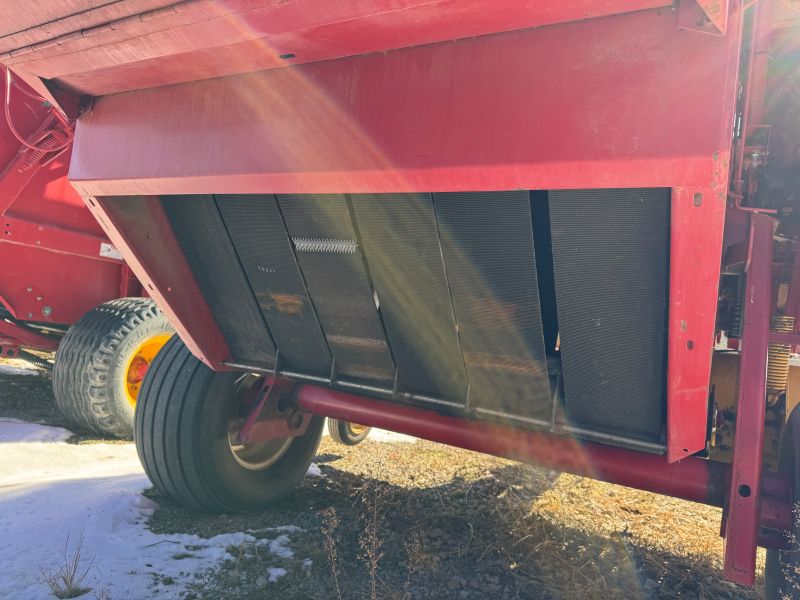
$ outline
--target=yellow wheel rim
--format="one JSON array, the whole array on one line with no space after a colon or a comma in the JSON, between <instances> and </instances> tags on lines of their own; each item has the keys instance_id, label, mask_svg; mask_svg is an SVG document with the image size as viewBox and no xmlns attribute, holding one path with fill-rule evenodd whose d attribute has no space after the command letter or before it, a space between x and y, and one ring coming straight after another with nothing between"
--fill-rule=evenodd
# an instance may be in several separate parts
<instances>
[{"instance_id":1,"label":"yellow wheel rim","mask_svg":"<svg viewBox=\"0 0 800 600\"><path fill-rule=\"evenodd\" d=\"M125 369L125 388L127 400L131 407L135 407L138 394L146 372L150 364L160 350L166 343L172 335L171 333L160 333L144 340L129 357Z\"/></svg>"},{"instance_id":2,"label":"yellow wheel rim","mask_svg":"<svg viewBox=\"0 0 800 600\"><path fill-rule=\"evenodd\" d=\"M353 436L357 436L364 432L368 428L367 426L353 423L348 423L350 431Z\"/></svg>"}]
</instances>

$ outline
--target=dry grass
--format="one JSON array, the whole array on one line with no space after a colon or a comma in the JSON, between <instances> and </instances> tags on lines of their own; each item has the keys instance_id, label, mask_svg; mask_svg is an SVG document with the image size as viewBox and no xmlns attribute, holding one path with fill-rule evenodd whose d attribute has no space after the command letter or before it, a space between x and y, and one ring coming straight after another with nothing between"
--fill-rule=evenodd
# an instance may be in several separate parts
<instances>
[{"instance_id":1,"label":"dry grass","mask_svg":"<svg viewBox=\"0 0 800 600\"><path fill-rule=\"evenodd\" d=\"M460 598L470 599L649 600L695 598L703 600L754 600L762 598L761 581L755 590L727 583L722 578L722 542L719 535L720 510L620 487L426 442L411 444L381 444L368 442L348 449L325 440L316 459L325 476L305 480L286 502L256 515L199 518L163 501L150 524L160 531L188 531L205 536L250 528L295 524L303 530L291 535L291 546L297 559L278 562L288 574L265 588L252 585L265 568L251 555L193 589L197 598L262 600L265 595L286 600L316 598L351 600L374 597L389 600ZM301 558L314 563L304 569ZM279 560L266 556L267 565Z\"/></svg>"},{"instance_id":2,"label":"dry grass","mask_svg":"<svg viewBox=\"0 0 800 600\"><path fill-rule=\"evenodd\" d=\"M94 563L94 558L90 559L85 569L81 570L82 548L84 541L84 536L82 532L71 555L69 551L69 533L65 542L63 554L63 563L54 569L47 569L41 568L41 582L47 585L56 597L60 599L75 598L87 594L92 588L82 585Z\"/></svg>"},{"instance_id":3,"label":"dry grass","mask_svg":"<svg viewBox=\"0 0 800 600\"><path fill-rule=\"evenodd\" d=\"M337 600L342 600L342 593L339 578L339 563L338 554L339 534L338 530L339 522L335 508L331 507L321 512L322 518L322 525L321 529L323 536L323 542L330 569L331 575L335 586L336 596Z\"/></svg>"},{"instance_id":4,"label":"dry grass","mask_svg":"<svg viewBox=\"0 0 800 600\"><path fill-rule=\"evenodd\" d=\"M369 571L370 591L370 600L378 600L377 587L378 580L377 576L380 562L384 555L382 550L383 542L380 535L380 523L382 516L384 493L382 487L377 484L369 485L361 495L362 506L363 510L361 514L362 528L359 538L360 551L359 556Z\"/></svg>"}]
</instances>

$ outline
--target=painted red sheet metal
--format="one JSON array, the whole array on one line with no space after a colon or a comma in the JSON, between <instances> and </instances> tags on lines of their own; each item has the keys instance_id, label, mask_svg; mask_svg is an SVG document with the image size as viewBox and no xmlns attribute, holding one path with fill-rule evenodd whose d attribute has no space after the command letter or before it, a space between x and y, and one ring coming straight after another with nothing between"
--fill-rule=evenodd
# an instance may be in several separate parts
<instances>
[{"instance_id":1,"label":"painted red sheet metal","mask_svg":"<svg viewBox=\"0 0 800 600\"><path fill-rule=\"evenodd\" d=\"M674 188L672 192L671 213L669 323L667 394L667 417L668 427L667 454L670 461L675 461L703 450L705 446L709 392L708 387L715 329L718 285L727 197L724 179L719 179L718 186L703 188ZM727 161L730 153L725 153L719 161Z\"/></svg>"},{"instance_id":2,"label":"painted red sheet metal","mask_svg":"<svg viewBox=\"0 0 800 600\"><path fill-rule=\"evenodd\" d=\"M128 275L123 276L123 264L83 202L66 179L70 154L68 147L63 152L43 153L21 147L3 114L0 119L0 260L3 266L0 278L0 305L18 320L67 325L71 325L93 307L117 296ZM16 132L34 144L50 135L68 136L43 102L30 96L31 90L14 85L11 89L10 115ZM54 349L53 340L32 334L28 335L18 326L0 332L24 345L46 349ZM0 87L5 85L4 76L0 73Z\"/></svg>"},{"instance_id":3,"label":"painted red sheet metal","mask_svg":"<svg viewBox=\"0 0 800 600\"><path fill-rule=\"evenodd\" d=\"M725 206L723 197L728 175L740 32L738 14L732 15L726 36L712 36L680 31L671 11L652 11L426 46L99 98L92 112L79 122L70 178L83 195L100 196L129 194L407 192L624 187L673 187L669 337L668 456L672 462L704 448L711 345ZM125 130L125 144L120 143L119 130Z\"/></svg>"},{"instance_id":4,"label":"painted red sheet metal","mask_svg":"<svg viewBox=\"0 0 800 600\"><path fill-rule=\"evenodd\" d=\"M235 193L302 193L488 190L526 188L648 187L710 186L725 180L738 52L738 22L724 38L680 32L670 11L646 11L634 14L414 48L110 96L99 99L91 113L79 122L70 178L82 194ZM117 132L125 130L123 144Z\"/></svg>"},{"instance_id":5,"label":"painted red sheet metal","mask_svg":"<svg viewBox=\"0 0 800 600\"><path fill-rule=\"evenodd\" d=\"M134 2L114 0L50 0L43 2L17 2L13 0L6 0L0 4L0 52L7 52L71 33L85 30L147 11L176 4L176 0L138 0Z\"/></svg>"},{"instance_id":6,"label":"painted red sheet metal","mask_svg":"<svg viewBox=\"0 0 800 600\"><path fill-rule=\"evenodd\" d=\"M28 25L34 28L0 40L0 60L23 71L59 81L63 85L95 96L109 93L379 51L616 14L671 5L667 0L565 0L546 2L475 0L290 0L279 2L244 0L188 0L163 7L164 1L117 2L115 11L125 16L135 6L141 9L160 8L142 15L130 16L115 22L102 22L87 30L83 27L70 29L63 19L47 25L35 26L43 17L33 13Z\"/></svg>"}]
</instances>

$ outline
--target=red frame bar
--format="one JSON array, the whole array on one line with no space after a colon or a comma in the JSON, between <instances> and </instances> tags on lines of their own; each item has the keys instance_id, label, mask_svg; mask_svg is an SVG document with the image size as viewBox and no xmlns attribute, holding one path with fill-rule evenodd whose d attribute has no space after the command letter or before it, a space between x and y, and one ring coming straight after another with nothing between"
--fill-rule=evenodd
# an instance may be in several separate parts
<instances>
[{"instance_id":1,"label":"red frame bar","mask_svg":"<svg viewBox=\"0 0 800 600\"><path fill-rule=\"evenodd\" d=\"M729 581L752 586L755 579L755 566L761 493L762 459L766 397L766 366L772 305L772 268L773 236L776 224L775 218L751 212L748 261L743 307L743 321L736 424L725 536L725 554L724 575Z\"/></svg>"},{"instance_id":2,"label":"red frame bar","mask_svg":"<svg viewBox=\"0 0 800 600\"><path fill-rule=\"evenodd\" d=\"M569 437L508 427L483 421L439 414L434 411L397 403L377 400L310 384L300 384L295 390L295 404L301 411L383 428L474 451L546 466L561 471L696 502L718 506L724 504L730 470L727 465L693 457L672 464L663 456L588 442L581 442ZM781 475L769 473L763 481L763 493L769 496L769 502L765 504L760 526L770 530L784 530L790 522L791 508L787 483ZM770 540L769 533L765 531L764 542Z\"/></svg>"},{"instance_id":3,"label":"red frame bar","mask_svg":"<svg viewBox=\"0 0 800 600\"><path fill-rule=\"evenodd\" d=\"M670 463L679 460L705 449L710 374L718 297L719 267L721 263L726 204L725 182L727 170L720 165L718 169L718 187L672 189L671 210L669 320L667 394L667 456ZM702 260L698 260L698 240L703 240Z\"/></svg>"},{"instance_id":4,"label":"red frame bar","mask_svg":"<svg viewBox=\"0 0 800 600\"><path fill-rule=\"evenodd\" d=\"M10 338L20 345L45 350L55 351L59 345L59 340L30 330L23 327L4 320L0 319L0 335Z\"/></svg>"},{"instance_id":5,"label":"red frame bar","mask_svg":"<svg viewBox=\"0 0 800 600\"><path fill-rule=\"evenodd\" d=\"M219 371L231 370L223 364L231 360L230 350L193 275L182 249L176 238L158 197L122 197L118 198L88 198L87 205L114 244L126 258L126 262L142 284L146 292L153 298L192 353L212 369Z\"/></svg>"},{"instance_id":6,"label":"red frame bar","mask_svg":"<svg viewBox=\"0 0 800 600\"><path fill-rule=\"evenodd\" d=\"M720 504L724 494L724 475L707 461L693 459L671 464L662 456L592 443L581 443L572 438L506 427L482 421L466 420L460 417L442 415L430 410L376 400L309 384L302 384L295 390L296 407L304 411L408 434L457 447L526 462L541 464L562 471L707 504L714 497Z\"/></svg>"}]
</instances>

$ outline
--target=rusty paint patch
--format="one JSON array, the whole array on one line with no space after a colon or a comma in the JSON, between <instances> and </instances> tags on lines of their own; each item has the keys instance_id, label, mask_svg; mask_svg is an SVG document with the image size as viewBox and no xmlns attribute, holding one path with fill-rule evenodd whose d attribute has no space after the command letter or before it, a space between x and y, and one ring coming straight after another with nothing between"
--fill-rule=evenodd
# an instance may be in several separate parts
<instances>
[{"instance_id":1,"label":"rusty paint patch","mask_svg":"<svg viewBox=\"0 0 800 600\"><path fill-rule=\"evenodd\" d=\"M259 294L260 305L265 311L274 310L288 316L302 316L304 304L304 300L302 296L290 294L270 293L265 294Z\"/></svg>"},{"instance_id":2,"label":"rusty paint patch","mask_svg":"<svg viewBox=\"0 0 800 600\"><path fill-rule=\"evenodd\" d=\"M467 365L474 367L490 370L502 371L507 373L520 374L538 375L542 373L542 367L539 362L529 359L521 359L513 356L499 355L487 353L465 353L464 356Z\"/></svg>"}]
</instances>

